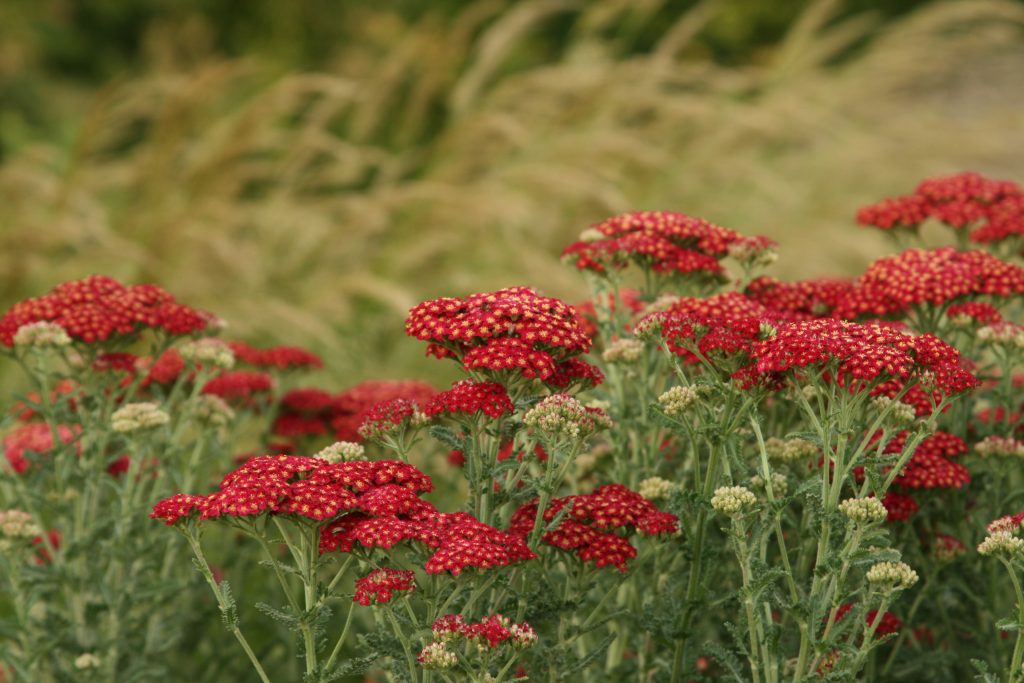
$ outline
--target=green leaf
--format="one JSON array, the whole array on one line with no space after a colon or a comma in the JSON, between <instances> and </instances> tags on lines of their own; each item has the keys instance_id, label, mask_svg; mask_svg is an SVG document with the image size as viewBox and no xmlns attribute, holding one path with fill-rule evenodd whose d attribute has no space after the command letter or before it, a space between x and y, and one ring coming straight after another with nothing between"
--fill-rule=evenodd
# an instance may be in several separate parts
<instances>
[{"instance_id":1,"label":"green leaf","mask_svg":"<svg viewBox=\"0 0 1024 683\"><path fill-rule=\"evenodd\" d=\"M1018 631L1021 625L1014 619L1010 619L1002 619L996 622L997 629L1004 631Z\"/></svg>"}]
</instances>

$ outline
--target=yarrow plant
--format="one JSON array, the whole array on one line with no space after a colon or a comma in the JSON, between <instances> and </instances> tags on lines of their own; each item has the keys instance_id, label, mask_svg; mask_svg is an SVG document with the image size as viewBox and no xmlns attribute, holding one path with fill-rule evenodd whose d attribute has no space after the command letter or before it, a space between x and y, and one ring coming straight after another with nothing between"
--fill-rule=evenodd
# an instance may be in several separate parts
<instances>
[{"instance_id":1,"label":"yarrow plant","mask_svg":"<svg viewBox=\"0 0 1024 683\"><path fill-rule=\"evenodd\" d=\"M969 173L923 181L913 193L863 208L856 220L913 247L873 261L859 276L787 282L761 272L775 261L778 244L676 211L638 211L614 216L587 229L562 254L592 287L591 298L574 306L525 287L432 299L411 307L404 332L459 375L447 389L410 379L372 380L332 389L325 378L304 379L330 361L302 349L221 339L224 323L156 288L93 275L16 304L0 318L0 349L26 375L27 387L0 422L0 679L48 683L67 680L326 681L658 681L747 680L757 683L868 680L1024 681L1024 513L1018 513L1024 436L1022 196L1020 185ZM928 223L946 225L956 245L928 247L919 238Z\"/></svg>"}]
</instances>

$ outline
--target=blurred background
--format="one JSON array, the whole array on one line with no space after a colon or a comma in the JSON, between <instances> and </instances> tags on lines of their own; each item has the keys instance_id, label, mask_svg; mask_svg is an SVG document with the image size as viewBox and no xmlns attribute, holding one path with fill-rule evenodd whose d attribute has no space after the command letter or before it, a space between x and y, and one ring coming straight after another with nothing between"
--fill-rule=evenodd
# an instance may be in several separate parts
<instances>
[{"instance_id":1,"label":"blurred background","mask_svg":"<svg viewBox=\"0 0 1024 683\"><path fill-rule=\"evenodd\" d=\"M922 177L966 170L1024 181L1024 3L1014 0L772 0L461 0L346 2L332 0L5 0L0 3L0 307L46 291L59 282L99 271L132 282L152 281L230 321L230 335L255 342L305 345L328 360L324 383L340 388L368 377L437 377L448 368L422 359L423 346L401 334L405 311L420 300L523 283L574 302L586 296L582 277L558 261L559 250L589 224L628 209L672 209L700 216L747 234L767 234L782 243L772 274L783 279L856 273L889 247L881 235L854 226L858 206L911 190Z\"/></svg>"}]
</instances>

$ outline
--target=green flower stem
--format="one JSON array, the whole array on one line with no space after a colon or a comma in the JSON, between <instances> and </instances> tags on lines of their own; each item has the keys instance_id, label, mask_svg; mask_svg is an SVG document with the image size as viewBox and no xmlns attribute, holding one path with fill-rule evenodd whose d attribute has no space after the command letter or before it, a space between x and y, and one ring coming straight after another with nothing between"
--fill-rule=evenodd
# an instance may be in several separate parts
<instances>
[{"instance_id":1,"label":"green flower stem","mask_svg":"<svg viewBox=\"0 0 1024 683\"><path fill-rule=\"evenodd\" d=\"M334 646L324 666L324 671L329 672L333 667L340 653L345 641L350 628L357 603L353 600L349 607L347 617L341 633Z\"/></svg>"},{"instance_id":2,"label":"green flower stem","mask_svg":"<svg viewBox=\"0 0 1024 683\"><path fill-rule=\"evenodd\" d=\"M892 594L885 594L883 598L874 618L869 625L865 625L866 630L864 633L862 641L853 665L853 672L858 672L862 668L864 660L872 648L872 643L874 635L884 616L890 603L892 598ZM858 620L865 623L865 619L860 619L858 614Z\"/></svg>"},{"instance_id":3,"label":"green flower stem","mask_svg":"<svg viewBox=\"0 0 1024 683\"><path fill-rule=\"evenodd\" d=\"M270 680L247 640L242 633L237 623L237 616L233 607L228 601L219 585L215 579L203 552L198 538L192 533L188 531L183 532L189 543L196 558L200 570L215 595L220 611L227 627L235 637L247 655L262 683L270 683Z\"/></svg>"},{"instance_id":4,"label":"green flower stem","mask_svg":"<svg viewBox=\"0 0 1024 683\"><path fill-rule=\"evenodd\" d=\"M316 642L311 621L315 618L317 610L317 588L318 542L317 526L301 529L299 552L303 559L299 567L300 574L302 578L305 612L300 623L300 629L303 637L306 672L307 676L312 675L317 670L317 659Z\"/></svg>"},{"instance_id":5,"label":"green flower stem","mask_svg":"<svg viewBox=\"0 0 1024 683\"><path fill-rule=\"evenodd\" d=\"M843 559L838 576L833 575L822 598L827 603L831 599L832 607L826 621L826 625L820 640L826 641L830 635L836 621L840 605L840 599L847 575L851 565L852 556L858 549L863 532L862 528L858 525L848 540L847 544L841 552Z\"/></svg>"},{"instance_id":6,"label":"green flower stem","mask_svg":"<svg viewBox=\"0 0 1024 683\"><path fill-rule=\"evenodd\" d=\"M881 678L885 680L891 667L896 660L896 656L907 639L907 629L901 629L900 634L893 646L891 651L882 669ZM928 589L931 582L931 575L927 575L913 602L907 614L906 623L915 623L914 618L924 598L928 593Z\"/></svg>"},{"instance_id":7,"label":"green flower stem","mask_svg":"<svg viewBox=\"0 0 1024 683\"><path fill-rule=\"evenodd\" d=\"M693 549L685 598L683 622L681 628L683 636L676 644L680 651L673 661L679 661L679 668L673 667L671 682L677 683L681 678L685 657L686 641L690 636L689 632L695 612L694 602L699 587L701 570L703 565L703 548L705 540L708 514L703 506L698 513L695 525L695 533ZM709 501L718 479L718 470L724 455L722 444L711 444L710 454L702 491L702 499Z\"/></svg>"},{"instance_id":8,"label":"green flower stem","mask_svg":"<svg viewBox=\"0 0 1024 683\"><path fill-rule=\"evenodd\" d=\"M409 672L410 680L415 681L419 678L415 658L412 654L411 645L409 640L404 633L390 609L384 608L384 612L396 636L399 640L406 658Z\"/></svg>"},{"instance_id":9,"label":"green flower stem","mask_svg":"<svg viewBox=\"0 0 1024 683\"><path fill-rule=\"evenodd\" d=\"M497 578L497 573L492 571L490 576L483 582L474 589L466 603L462 608L461 613L463 616L468 615L476 601L493 585Z\"/></svg>"},{"instance_id":10,"label":"green flower stem","mask_svg":"<svg viewBox=\"0 0 1024 683\"><path fill-rule=\"evenodd\" d=\"M545 527L543 516L552 493L560 485L579 452L582 444L576 441L567 453L563 463L556 473L556 462L562 450L554 444L546 444L551 446L548 459L545 464L545 471L538 498L538 507L528 545L534 552L538 552L538 543Z\"/></svg>"},{"instance_id":11,"label":"green flower stem","mask_svg":"<svg viewBox=\"0 0 1024 683\"><path fill-rule=\"evenodd\" d=\"M1000 557L1000 560L1006 568L1012 582L1017 602L1017 637L1009 668L1008 683L1015 683L1022 679L1022 658L1024 658L1024 593L1013 565L1004 558Z\"/></svg>"},{"instance_id":12,"label":"green flower stem","mask_svg":"<svg viewBox=\"0 0 1024 683\"><path fill-rule=\"evenodd\" d=\"M760 648L761 636L759 632L760 628L760 623L756 616L751 588L752 584L752 574L748 550L745 538L746 534L745 525L735 519L732 524L732 539L734 550L741 569L743 592L743 605L747 621L749 644L748 662L751 670L751 680L755 683L761 683L761 664Z\"/></svg>"},{"instance_id":13,"label":"green flower stem","mask_svg":"<svg viewBox=\"0 0 1024 683\"><path fill-rule=\"evenodd\" d=\"M283 569L278 561L274 551L269 544L263 534L257 532L250 528L243 527L243 531L256 540L260 545L273 569L280 586L289 604L296 613L301 612L300 608L284 575Z\"/></svg>"},{"instance_id":14,"label":"green flower stem","mask_svg":"<svg viewBox=\"0 0 1024 683\"><path fill-rule=\"evenodd\" d=\"M442 604L437 607L436 610L433 610L428 621L432 623L437 618L446 613L454 600L463 592L460 588L459 584L455 583L451 592Z\"/></svg>"}]
</instances>

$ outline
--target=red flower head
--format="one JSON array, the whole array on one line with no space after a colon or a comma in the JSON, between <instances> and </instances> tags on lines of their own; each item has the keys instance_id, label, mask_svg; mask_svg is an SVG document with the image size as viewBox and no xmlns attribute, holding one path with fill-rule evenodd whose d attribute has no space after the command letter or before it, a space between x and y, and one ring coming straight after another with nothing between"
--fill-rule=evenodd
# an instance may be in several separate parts
<instances>
[{"instance_id":1,"label":"red flower head","mask_svg":"<svg viewBox=\"0 0 1024 683\"><path fill-rule=\"evenodd\" d=\"M146 329L159 330L170 335L187 335L206 329L212 316L179 303L166 291L154 285L124 285L112 278L95 275L84 279L63 283L47 294L17 303L0 318L0 343L9 347L13 345L14 335L21 326L37 322L51 322L61 326L71 338L86 343L101 343L115 336L127 337Z\"/></svg>"},{"instance_id":2,"label":"red flower head","mask_svg":"<svg viewBox=\"0 0 1024 683\"><path fill-rule=\"evenodd\" d=\"M699 363L699 357L712 361L738 357L741 361L745 361L755 343L764 336L765 331L773 330L778 317L764 307L739 293L729 292L705 298L684 297L675 302L667 311L653 314L639 323L640 327L650 324L660 325L661 335L666 341L669 349L690 363Z\"/></svg>"},{"instance_id":3,"label":"red flower head","mask_svg":"<svg viewBox=\"0 0 1024 683\"><path fill-rule=\"evenodd\" d=\"M1003 318L997 309L989 303L969 301L964 303L950 306L946 309L946 316L958 327L989 325L1001 322Z\"/></svg>"},{"instance_id":4,"label":"red flower head","mask_svg":"<svg viewBox=\"0 0 1024 683\"><path fill-rule=\"evenodd\" d=\"M598 376L592 372L588 378L580 365L564 366L568 360L590 349L591 342L575 310L561 300L540 296L530 288L516 287L485 294L477 294L462 298L442 298L422 303L412 308L406 320L406 334L429 342L428 354L458 359L466 370L477 370L503 377L508 375L549 380L555 375L561 382L563 376L591 379Z\"/></svg>"},{"instance_id":5,"label":"red flower head","mask_svg":"<svg viewBox=\"0 0 1024 683\"><path fill-rule=\"evenodd\" d=\"M835 309L835 314L841 318L876 317L895 315L905 315L915 307L928 304L939 306L962 302L969 297L985 296L1004 298L1024 292L1024 268L1003 261L983 251L959 252L951 246L932 250L912 249L897 255L876 260L856 281L853 288Z\"/></svg>"},{"instance_id":6,"label":"red flower head","mask_svg":"<svg viewBox=\"0 0 1024 683\"><path fill-rule=\"evenodd\" d=\"M415 587L414 572L389 568L378 568L356 581L353 601L368 607L371 603L382 604L390 602L395 593L405 593L413 591Z\"/></svg>"},{"instance_id":7,"label":"red flower head","mask_svg":"<svg viewBox=\"0 0 1024 683\"><path fill-rule=\"evenodd\" d=\"M888 512L887 522L891 523L899 521L904 521L908 519L919 510L919 505L912 497L889 491L882 500L882 502Z\"/></svg>"},{"instance_id":8,"label":"red flower head","mask_svg":"<svg viewBox=\"0 0 1024 683\"><path fill-rule=\"evenodd\" d=\"M492 649L510 640L512 645L519 648L528 647L537 641L537 634L527 622L517 624L500 614L491 615L476 623L466 622L460 614L446 614L433 622L432 631L436 641L447 642L463 638L475 641L478 645Z\"/></svg>"},{"instance_id":9,"label":"red flower head","mask_svg":"<svg viewBox=\"0 0 1024 683\"><path fill-rule=\"evenodd\" d=\"M338 441L362 442L358 430L372 409L379 404L394 399L405 399L420 405L427 405L437 392L433 386L423 382L412 380L379 380L363 382L335 396L330 412L330 424Z\"/></svg>"},{"instance_id":10,"label":"red flower head","mask_svg":"<svg viewBox=\"0 0 1024 683\"><path fill-rule=\"evenodd\" d=\"M875 632L875 637L880 638L891 634L898 633L904 623L897 617L889 612L884 612ZM847 603L840 606L836 614L836 622L842 620L851 610L855 605L852 603ZM868 626L874 622L879 610L871 610L866 614L865 621Z\"/></svg>"},{"instance_id":11,"label":"red flower head","mask_svg":"<svg viewBox=\"0 0 1024 683\"><path fill-rule=\"evenodd\" d=\"M402 508L376 509L382 516L356 513L342 517L321 530L320 552L340 551L349 553L357 542L365 548L389 548L401 542L416 541L432 553L425 563L427 573L436 574L450 571L456 577L466 568L486 569L531 559L535 557L520 537L496 529L477 520L467 513L442 513L425 501L415 499Z\"/></svg>"},{"instance_id":12,"label":"red flower head","mask_svg":"<svg viewBox=\"0 0 1024 683\"><path fill-rule=\"evenodd\" d=\"M749 299L763 306L780 319L797 320L831 316L834 310L847 295L853 286L852 282L847 280L822 279L791 282L782 282L770 277L764 276L751 281L744 292Z\"/></svg>"},{"instance_id":13,"label":"red flower head","mask_svg":"<svg viewBox=\"0 0 1024 683\"><path fill-rule=\"evenodd\" d=\"M30 462L25 456L26 452L45 454L51 452L55 447L53 436L53 431L50 426L44 423L29 423L18 427L3 437L2 444L6 458L11 468L18 474L23 474L29 468ZM58 425L57 434L63 444L68 444L73 442L80 428L63 425Z\"/></svg>"},{"instance_id":14,"label":"red flower head","mask_svg":"<svg viewBox=\"0 0 1024 683\"><path fill-rule=\"evenodd\" d=\"M174 383L185 369L185 361L176 349L168 349L149 365L148 373L143 382L144 387L154 383L167 386Z\"/></svg>"},{"instance_id":15,"label":"red flower head","mask_svg":"<svg viewBox=\"0 0 1024 683\"><path fill-rule=\"evenodd\" d=\"M957 350L930 334L914 337L891 328L877 325L864 325L833 319L818 319L781 325L776 335L755 344L752 351L753 363L741 372L747 380L772 384L788 373L810 369L826 372L843 385L852 389L889 379L905 382L919 379L931 389L945 396L963 392L977 385L977 379L969 372L960 367L960 357Z\"/></svg>"},{"instance_id":16,"label":"red flower head","mask_svg":"<svg viewBox=\"0 0 1024 683\"><path fill-rule=\"evenodd\" d=\"M627 561L636 557L636 550L625 537L615 534L616 529L631 532L635 530L647 536L678 531L678 520L676 516L659 510L653 503L620 484L610 484L598 488L593 493L553 499L543 513L544 522L551 522L569 505L569 510L557 528L541 536L542 542L560 549L574 551L583 562L593 561L597 567L612 566L623 572L627 569ZM533 501L522 506L513 514L509 531L525 539L533 532L539 502Z\"/></svg>"},{"instance_id":17,"label":"red flower head","mask_svg":"<svg viewBox=\"0 0 1024 683\"><path fill-rule=\"evenodd\" d=\"M961 464L950 459L968 452L967 443L955 435L939 431L924 439L915 449L910 459L892 483L905 489L960 489L972 481L968 470ZM894 436L884 447L883 452L887 454L898 454L903 451L909 432L903 431ZM858 481L863 481L864 475L861 467L854 471Z\"/></svg>"},{"instance_id":18,"label":"red flower head","mask_svg":"<svg viewBox=\"0 0 1024 683\"><path fill-rule=\"evenodd\" d=\"M971 241L982 244L1003 242L1007 240L1024 238L1024 194L1014 196L1008 196L990 206L987 212L988 222L971 232L970 237Z\"/></svg>"},{"instance_id":19,"label":"red flower head","mask_svg":"<svg viewBox=\"0 0 1024 683\"><path fill-rule=\"evenodd\" d=\"M506 389L500 384L492 382L478 382L464 380L455 383L450 390L438 393L425 405L424 413L431 418L440 414L475 416L479 412L494 420L514 412L514 407Z\"/></svg>"},{"instance_id":20,"label":"red flower head","mask_svg":"<svg viewBox=\"0 0 1024 683\"><path fill-rule=\"evenodd\" d=\"M259 405L260 401L269 397L275 386L275 381L270 375L262 372L240 371L228 371L220 374L207 382L202 389L202 394L211 394L219 397L230 403L237 405L255 406Z\"/></svg>"},{"instance_id":21,"label":"red flower head","mask_svg":"<svg viewBox=\"0 0 1024 683\"><path fill-rule=\"evenodd\" d=\"M958 230L975 224L983 220L1003 215L1006 209L1001 207L1006 202L1014 202L1024 195L1024 190L1014 182L988 179L976 173L968 172L949 176L927 179L920 183L912 195L886 199L876 204L859 209L856 220L861 224L887 230L896 228L913 229L930 217Z\"/></svg>"},{"instance_id":22,"label":"red flower head","mask_svg":"<svg viewBox=\"0 0 1024 683\"><path fill-rule=\"evenodd\" d=\"M404 499L409 492L414 494L433 490L429 478L412 465L395 461L362 461L331 463L321 459L296 456L281 455L254 457L226 476L217 492L204 496L179 494L158 502L150 517L164 519L169 525L198 511L200 520L228 517L258 515L264 513L294 515L322 521L362 508L384 508L388 499Z\"/></svg>"},{"instance_id":23,"label":"red flower head","mask_svg":"<svg viewBox=\"0 0 1024 683\"><path fill-rule=\"evenodd\" d=\"M741 243L753 248L768 246L760 242L746 242L742 236L726 228L681 213L666 211L639 211L619 215L608 219L584 233L582 240L569 245L562 253L563 260L571 260L578 269L604 272L609 268L623 268L632 263L659 273L692 274L715 280L723 278L724 271L719 261L728 255L730 247Z\"/></svg>"},{"instance_id":24,"label":"red flower head","mask_svg":"<svg viewBox=\"0 0 1024 683\"><path fill-rule=\"evenodd\" d=\"M228 341L227 344L234 354L237 362L256 368L264 370L287 370L311 368L321 368L323 364L322 359L317 355L298 347L286 346L277 346L260 349L240 341Z\"/></svg>"},{"instance_id":25,"label":"red flower head","mask_svg":"<svg viewBox=\"0 0 1024 683\"><path fill-rule=\"evenodd\" d=\"M359 436L366 440L376 441L385 436L401 430L411 425L416 426L425 422L425 416L419 411L415 402L402 398L396 398L379 403L374 406L366 413L358 430Z\"/></svg>"}]
</instances>

